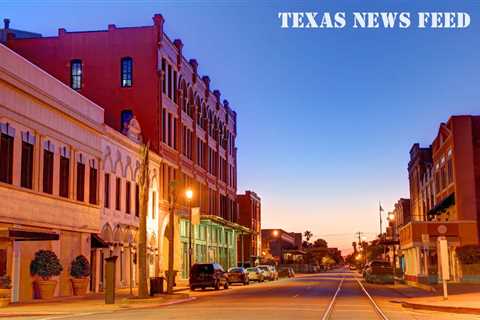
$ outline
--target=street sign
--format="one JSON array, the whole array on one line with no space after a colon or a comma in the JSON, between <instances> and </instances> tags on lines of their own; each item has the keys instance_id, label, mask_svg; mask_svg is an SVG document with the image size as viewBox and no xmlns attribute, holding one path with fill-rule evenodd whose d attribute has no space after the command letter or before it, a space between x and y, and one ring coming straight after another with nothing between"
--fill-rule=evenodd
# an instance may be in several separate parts
<instances>
[{"instance_id":1,"label":"street sign","mask_svg":"<svg viewBox=\"0 0 480 320\"><path fill-rule=\"evenodd\" d=\"M443 285L444 300L448 299L447 282L446 282L450 277L449 262L448 243L446 238L444 237L439 237L438 240L438 248L439 256L438 256L442 279Z\"/></svg>"}]
</instances>

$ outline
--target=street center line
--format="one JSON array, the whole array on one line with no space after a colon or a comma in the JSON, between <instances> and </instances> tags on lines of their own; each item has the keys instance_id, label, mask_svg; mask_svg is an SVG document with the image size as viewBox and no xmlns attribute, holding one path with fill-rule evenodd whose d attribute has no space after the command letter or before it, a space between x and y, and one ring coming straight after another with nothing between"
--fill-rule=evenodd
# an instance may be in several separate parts
<instances>
[{"instance_id":1,"label":"street center line","mask_svg":"<svg viewBox=\"0 0 480 320\"><path fill-rule=\"evenodd\" d=\"M333 307L334 303L344 281L345 277L343 277L339 283L338 287L327 308L325 312L322 317L322 320L327 320Z\"/></svg>"}]
</instances>

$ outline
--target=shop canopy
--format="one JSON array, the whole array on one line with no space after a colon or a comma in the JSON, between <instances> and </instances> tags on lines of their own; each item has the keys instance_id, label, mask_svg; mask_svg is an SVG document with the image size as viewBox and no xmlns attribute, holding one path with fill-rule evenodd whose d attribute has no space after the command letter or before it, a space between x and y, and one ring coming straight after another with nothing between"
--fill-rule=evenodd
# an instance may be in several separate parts
<instances>
[{"instance_id":1,"label":"shop canopy","mask_svg":"<svg viewBox=\"0 0 480 320\"><path fill-rule=\"evenodd\" d=\"M451 206L455 204L455 193L452 193L446 197L431 209L428 213L428 217L429 219L433 219L433 217L440 214L445 211Z\"/></svg>"},{"instance_id":2,"label":"shop canopy","mask_svg":"<svg viewBox=\"0 0 480 320\"><path fill-rule=\"evenodd\" d=\"M40 241L59 240L59 234L54 232L40 230L17 228L19 227L8 227L4 228L0 228L0 239L7 239L17 241Z\"/></svg>"}]
</instances>

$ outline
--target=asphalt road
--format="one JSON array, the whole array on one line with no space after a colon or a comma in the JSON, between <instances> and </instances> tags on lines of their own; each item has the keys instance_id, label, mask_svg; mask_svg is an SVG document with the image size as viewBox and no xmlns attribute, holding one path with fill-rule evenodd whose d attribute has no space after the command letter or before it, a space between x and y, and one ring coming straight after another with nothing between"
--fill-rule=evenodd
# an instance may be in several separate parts
<instances>
[{"instance_id":1,"label":"asphalt road","mask_svg":"<svg viewBox=\"0 0 480 320\"><path fill-rule=\"evenodd\" d=\"M193 293L197 300L181 304L152 309L135 310L101 314L94 314L79 316L53 316L36 319L93 319L97 320L110 319L120 320L125 319L147 320L152 319L197 319L201 320L222 319L242 320L249 319L267 319L271 320L284 319L382 319L363 289L356 274L342 269L331 272L244 286L233 285L231 289L218 291L197 291ZM369 286L365 287L386 319L450 319L478 319L478 316L453 314L405 309L400 304L391 302L392 300L404 298L395 290L385 286Z\"/></svg>"}]
</instances>

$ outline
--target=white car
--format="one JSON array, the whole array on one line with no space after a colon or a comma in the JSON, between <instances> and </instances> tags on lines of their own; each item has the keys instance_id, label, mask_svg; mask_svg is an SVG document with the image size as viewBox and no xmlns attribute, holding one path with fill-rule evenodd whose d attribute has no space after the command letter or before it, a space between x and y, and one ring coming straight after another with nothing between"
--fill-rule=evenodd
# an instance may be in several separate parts
<instances>
[{"instance_id":1,"label":"white car","mask_svg":"<svg viewBox=\"0 0 480 320\"><path fill-rule=\"evenodd\" d=\"M274 280L274 275L271 270L271 266L267 265L260 265L256 267L260 269L263 271L264 277L267 280Z\"/></svg>"},{"instance_id":2,"label":"white car","mask_svg":"<svg viewBox=\"0 0 480 320\"><path fill-rule=\"evenodd\" d=\"M264 274L262 270L256 267L251 267L246 269L247 272L251 281L263 282L264 280Z\"/></svg>"}]
</instances>

